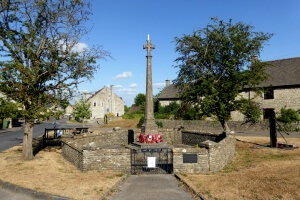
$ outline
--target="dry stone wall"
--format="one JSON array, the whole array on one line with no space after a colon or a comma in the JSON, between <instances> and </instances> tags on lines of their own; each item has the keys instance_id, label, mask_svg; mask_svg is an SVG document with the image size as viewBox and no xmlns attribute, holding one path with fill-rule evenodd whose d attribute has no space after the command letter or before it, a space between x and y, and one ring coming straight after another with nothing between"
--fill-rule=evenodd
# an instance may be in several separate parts
<instances>
[{"instance_id":1,"label":"dry stone wall","mask_svg":"<svg viewBox=\"0 0 300 200\"><path fill-rule=\"evenodd\" d=\"M215 134L211 133L202 133L177 129L160 129L159 131L168 144L174 144L169 148L172 148L173 157L169 157L173 160L173 171L176 173L203 173L219 171L232 160L235 152L235 139L233 135L227 135L224 133ZM131 149L126 147L128 140L128 130L120 129L116 129L113 131L108 131L97 136L84 136L63 140L62 155L69 161L82 171L111 171L128 173L131 169ZM155 144L155 147L150 145L146 148L159 148L159 144ZM135 139L138 135L139 131L135 130Z\"/></svg>"},{"instance_id":2,"label":"dry stone wall","mask_svg":"<svg viewBox=\"0 0 300 200\"><path fill-rule=\"evenodd\" d=\"M208 150L204 148L190 148L192 147L184 148L180 148L174 147L173 150L173 161L174 173L205 173L209 171L209 161ZM183 155L185 154L197 154L197 163L184 163L183 160Z\"/></svg>"},{"instance_id":3,"label":"dry stone wall","mask_svg":"<svg viewBox=\"0 0 300 200\"><path fill-rule=\"evenodd\" d=\"M223 130L219 122L215 121L195 120L173 120L159 119L161 120L156 120L162 122L164 130L165 129L172 129L182 127L186 130L191 130L201 132L215 132L217 133L222 131ZM229 121L228 124L231 130L238 131L244 131L248 130L255 131L263 131L268 130L269 125L267 121L261 121L253 125L249 124L245 124L244 125L242 121Z\"/></svg>"},{"instance_id":4,"label":"dry stone wall","mask_svg":"<svg viewBox=\"0 0 300 200\"><path fill-rule=\"evenodd\" d=\"M62 154L64 158L70 162L79 169L82 170L83 168L83 154L81 150L73 146L68 144L69 143L63 143L62 148Z\"/></svg>"},{"instance_id":5,"label":"dry stone wall","mask_svg":"<svg viewBox=\"0 0 300 200\"><path fill-rule=\"evenodd\" d=\"M131 167L130 162L130 151L131 150L120 147L110 147L112 148L102 149L97 150L89 149L83 150L83 171L89 171L93 170L100 171L106 171L125 172L129 172Z\"/></svg>"}]
</instances>

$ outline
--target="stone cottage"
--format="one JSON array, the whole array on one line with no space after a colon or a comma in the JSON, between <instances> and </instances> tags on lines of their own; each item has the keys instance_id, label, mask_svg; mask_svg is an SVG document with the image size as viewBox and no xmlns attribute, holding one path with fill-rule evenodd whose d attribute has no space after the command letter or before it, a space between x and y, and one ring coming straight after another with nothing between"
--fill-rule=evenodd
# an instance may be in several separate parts
<instances>
[{"instance_id":1,"label":"stone cottage","mask_svg":"<svg viewBox=\"0 0 300 200\"><path fill-rule=\"evenodd\" d=\"M106 86L101 89L86 100L91 103L91 113L92 111L91 119L99 119L97 118L103 119L106 113L112 113L116 116L122 116L124 113L124 104L125 104L122 98L118 96L114 93L114 87L112 84L110 88Z\"/></svg>"},{"instance_id":2,"label":"stone cottage","mask_svg":"<svg viewBox=\"0 0 300 200\"><path fill-rule=\"evenodd\" d=\"M241 91L240 96L246 98L253 98L260 106L263 111L262 119L268 118L271 111L280 112L281 107L290 108L300 112L300 57L296 57L294 58L283 59L279 60L269 61L267 62L271 65L267 67L266 71L269 76L269 79L257 86L264 88L264 94L261 96L257 96L256 93L249 88ZM178 89L167 80L166 83L166 87L162 91L158 98L161 105L165 106L174 101L180 103L180 101ZM240 112L234 111L231 116L233 121L244 121L244 116Z\"/></svg>"}]
</instances>

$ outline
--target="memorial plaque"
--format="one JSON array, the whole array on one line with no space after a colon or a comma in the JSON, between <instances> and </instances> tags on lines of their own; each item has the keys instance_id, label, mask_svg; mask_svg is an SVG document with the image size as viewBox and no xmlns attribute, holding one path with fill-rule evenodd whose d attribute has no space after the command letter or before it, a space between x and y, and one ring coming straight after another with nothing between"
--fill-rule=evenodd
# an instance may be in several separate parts
<instances>
[{"instance_id":1,"label":"memorial plaque","mask_svg":"<svg viewBox=\"0 0 300 200\"><path fill-rule=\"evenodd\" d=\"M183 154L183 163L197 163L197 158L198 158L197 154Z\"/></svg>"},{"instance_id":2,"label":"memorial plaque","mask_svg":"<svg viewBox=\"0 0 300 200\"><path fill-rule=\"evenodd\" d=\"M147 157L147 167L150 168L156 168L156 157Z\"/></svg>"},{"instance_id":3,"label":"memorial plaque","mask_svg":"<svg viewBox=\"0 0 300 200\"><path fill-rule=\"evenodd\" d=\"M158 149L160 148L156 149L141 149L142 152L162 152L162 149Z\"/></svg>"}]
</instances>

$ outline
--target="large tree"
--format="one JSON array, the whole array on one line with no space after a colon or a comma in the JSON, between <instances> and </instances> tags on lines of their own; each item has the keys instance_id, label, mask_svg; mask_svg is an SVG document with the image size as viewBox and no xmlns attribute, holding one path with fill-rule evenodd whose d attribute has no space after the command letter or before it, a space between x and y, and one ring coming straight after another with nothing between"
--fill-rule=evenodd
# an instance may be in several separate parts
<instances>
[{"instance_id":1,"label":"large tree","mask_svg":"<svg viewBox=\"0 0 300 200\"><path fill-rule=\"evenodd\" d=\"M92 47L88 47L81 41L83 37L91 29L87 25L91 12L88 0L5 0L7 1L0 1L0 91L10 98L23 105L25 121L23 144L23 159L33 159L32 146L32 137L34 121L40 114L46 112L46 105L53 103L59 103L58 101L65 98L81 81L92 78L95 71L98 67L95 60L106 56L107 52L103 51L100 46Z\"/></svg>"},{"instance_id":2,"label":"large tree","mask_svg":"<svg viewBox=\"0 0 300 200\"><path fill-rule=\"evenodd\" d=\"M134 99L134 106L144 106L146 101L146 95L142 93L139 93L139 95L138 93Z\"/></svg>"},{"instance_id":3,"label":"large tree","mask_svg":"<svg viewBox=\"0 0 300 200\"><path fill-rule=\"evenodd\" d=\"M239 109L243 103L248 103L243 99L241 102L237 97L242 89L246 87L255 88L256 85L266 79L265 67L268 65L256 59L259 56L265 42L269 40L272 35L267 33L253 31L254 27L240 22L234 24L231 19L227 22L213 18L212 24L208 24L205 28L195 31L190 35L185 35L180 38L175 38L176 44L176 51L180 55L176 60L179 71L178 76L174 82L181 90L181 98L187 103L199 106L201 111L204 115L216 117L225 131L230 131L227 122L230 118L231 111Z\"/></svg>"}]
</instances>

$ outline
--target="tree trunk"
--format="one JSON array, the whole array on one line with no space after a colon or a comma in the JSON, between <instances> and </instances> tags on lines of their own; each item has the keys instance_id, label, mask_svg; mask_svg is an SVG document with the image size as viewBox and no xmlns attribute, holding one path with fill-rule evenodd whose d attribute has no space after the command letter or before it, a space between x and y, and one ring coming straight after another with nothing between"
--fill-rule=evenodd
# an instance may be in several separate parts
<instances>
[{"instance_id":1,"label":"tree trunk","mask_svg":"<svg viewBox=\"0 0 300 200\"><path fill-rule=\"evenodd\" d=\"M33 120L25 119L24 137L23 138L23 147L22 158L25 160L29 160L33 159L33 151L32 146L33 130L34 122Z\"/></svg>"},{"instance_id":2,"label":"tree trunk","mask_svg":"<svg viewBox=\"0 0 300 200\"><path fill-rule=\"evenodd\" d=\"M227 133L230 133L230 129L227 123L228 122L224 120L220 120L220 122L224 131Z\"/></svg>"}]
</instances>

